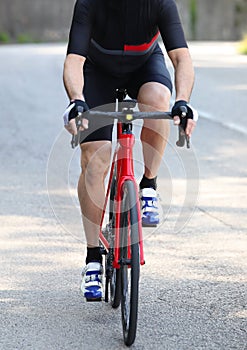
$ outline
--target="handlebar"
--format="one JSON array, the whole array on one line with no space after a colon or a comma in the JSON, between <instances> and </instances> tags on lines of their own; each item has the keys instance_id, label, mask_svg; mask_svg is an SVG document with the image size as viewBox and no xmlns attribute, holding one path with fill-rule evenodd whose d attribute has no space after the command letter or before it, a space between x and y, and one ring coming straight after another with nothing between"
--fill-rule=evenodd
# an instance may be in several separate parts
<instances>
[{"instance_id":1,"label":"handlebar","mask_svg":"<svg viewBox=\"0 0 247 350\"><path fill-rule=\"evenodd\" d=\"M83 107L78 107L78 114L75 119L78 132L77 131L77 135L72 135L71 145L74 149L79 143L79 129L82 125L82 119L87 119L89 120L96 117L105 119L109 121L114 121L116 119L122 123L130 123L138 119L160 119L169 120L173 119L171 113L172 112L162 112L158 111L152 112L144 112L134 111L129 108L125 108L120 112L110 112L95 110L83 111ZM186 141L187 148L190 148L190 139L185 133L187 122L187 108L184 106L180 107L181 112L180 117L180 124L178 127L178 139L176 143L177 147L183 147Z\"/></svg>"}]
</instances>

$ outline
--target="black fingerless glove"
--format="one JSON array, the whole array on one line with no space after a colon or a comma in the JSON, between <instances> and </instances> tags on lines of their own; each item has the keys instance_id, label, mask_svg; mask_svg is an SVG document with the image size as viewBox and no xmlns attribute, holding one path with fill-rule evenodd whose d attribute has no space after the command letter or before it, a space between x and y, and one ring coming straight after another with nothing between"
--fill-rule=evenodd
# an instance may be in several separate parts
<instances>
[{"instance_id":1,"label":"black fingerless glove","mask_svg":"<svg viewBox=\"0 0 247 350\"><path fill-rule=\"evenodd\" d=\"M189 106L187 102L183 100L178 100L180 101L176 101L172 109L172 117L179 116L180 118L180 126L185 132L187 125L187 120L189 119L193 119L194 117L193 109ZM186 118L183 118L184 115L181 114L184 112L186 113Z\"/></svg>"},{"instance_id":2,"label":"black fingerless glove","mask_svg":"<svg viewBox=\"0 0 247 350\"><path fill-rule=\"evenodd\" d=\"M68 107L68 110L73 104L73 106L70 110L68 114L68 120L70 121L72 119L76 118L78 114L78 107L81 107L83 113L84 112L89 110L89 108L85 101L77 99L71 101Z\"/></svg>"},{"instance_id":3,"label":"black fingerless glove","mask_svg":"<svg viewBox=\"0 0 247 350\"><path fill-rule=\"evenodd\" d=\"M181 107L186 107L187 111L187 115L186 115L188 119L193 119L193 111L192 109L185 100L178 100L180 101L176 101L172 109L172 117L178 116L181 117L182 112Z\"/></svg>"}]
</instances>

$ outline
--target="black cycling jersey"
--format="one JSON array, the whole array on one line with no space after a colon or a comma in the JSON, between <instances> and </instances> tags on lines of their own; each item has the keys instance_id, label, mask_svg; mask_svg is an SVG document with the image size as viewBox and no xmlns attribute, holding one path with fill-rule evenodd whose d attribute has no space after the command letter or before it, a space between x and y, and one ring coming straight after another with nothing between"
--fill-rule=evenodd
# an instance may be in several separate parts
<instances>
[{"instance_id":1,"label":"black cycling jersey","mask_svg":"<svg viewBox=\"0 0 247 350\"><path fill-rule=\"evenodd\" d=\"M116 77L135 71L145 63L157 46L157 41L160 33L167 51L187 46L176 5L174 0L77 0L75 7L70 33L67 53L77 54L85 57L95 64Z\"/></svg>"}]
</instances>

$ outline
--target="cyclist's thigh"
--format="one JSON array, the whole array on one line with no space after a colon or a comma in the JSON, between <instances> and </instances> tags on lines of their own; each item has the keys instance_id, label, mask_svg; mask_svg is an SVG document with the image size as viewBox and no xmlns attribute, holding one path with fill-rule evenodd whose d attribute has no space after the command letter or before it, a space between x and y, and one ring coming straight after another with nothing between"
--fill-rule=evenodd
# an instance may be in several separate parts
<instances>
[{"instance_id":1,"label":"cyclist's thigh","mask_svg":"<svg viewBox=\"0 0 247 350\"><path fill-rule=\"evenodd\" d=\"M140 88L145 84L151 82L156 82L161 84L167 87L172 94L172 84L170 74L166 66L164 56L158 44L156 48L144 65L133 74L128 86L128 92L131 97L137 99Z\"/></svg>"},{"instance_id":2,"label":"cyclist's thigh","mask_svg":"<svg viewBox=\"0 0 247 350\"><path fill-rule=\"evenodd\" d=\"M116 88L118 88L119 80L103 70L93 64L89 61L86 61L84 68L84 88L83 92L87 103L90 109L93 108L98 107L103 110L105 110L103 106L107 105L107 111L111 110L114 111L114 105L116 94ZM81 143L93 141L98 141L105 140L112 141L112 132L113 124L105 120L96 119L98 120L91 120L89 124L89 129L83 132L83 139L81 139Z\"/></svg>"}]
</instances>

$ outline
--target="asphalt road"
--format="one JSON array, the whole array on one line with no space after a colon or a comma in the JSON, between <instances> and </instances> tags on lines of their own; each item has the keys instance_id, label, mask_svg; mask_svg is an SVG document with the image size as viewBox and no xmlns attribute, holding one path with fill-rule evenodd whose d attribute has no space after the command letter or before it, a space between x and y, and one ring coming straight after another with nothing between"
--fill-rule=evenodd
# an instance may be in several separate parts
<instances>
[{"instance_id":1,"label":"asphalt road","mask_svg":"<svg viewBox=\"0 0 247 350\"><path fill-rule=\"evenodd\" d=\"M247 350L247 336L246 282L247 212L246 127L244 110L247 96L247 58L235 54L234 46L228 43L198 43L190 45L197 76L192 102L201 112L202 117L193 138L193 147L191 151L179 150L174 147L176 130L172 130L168 148L159 175L159 191L162 199L163 223L157 230L145 230L144 235L146 265L141 268L140 305L137 337L132 349L183 350ZM52 45L0 46L0 93L1 111L0 146L1 152L0 175L1 196L0 207L0 262L0 349L69 350L124 349L121 331L120 310L113 310L104 303L87 304L80 295L79 286L81 267L84 262L85 247L75 189L79 170L79 151L73 152L69 146L70 138L63 129L61 116L68 102L62 84L62 68L65 52L65 45ZM137 155L137 173L141 171L141 163Z\"/></svg>"}]
</instances>

